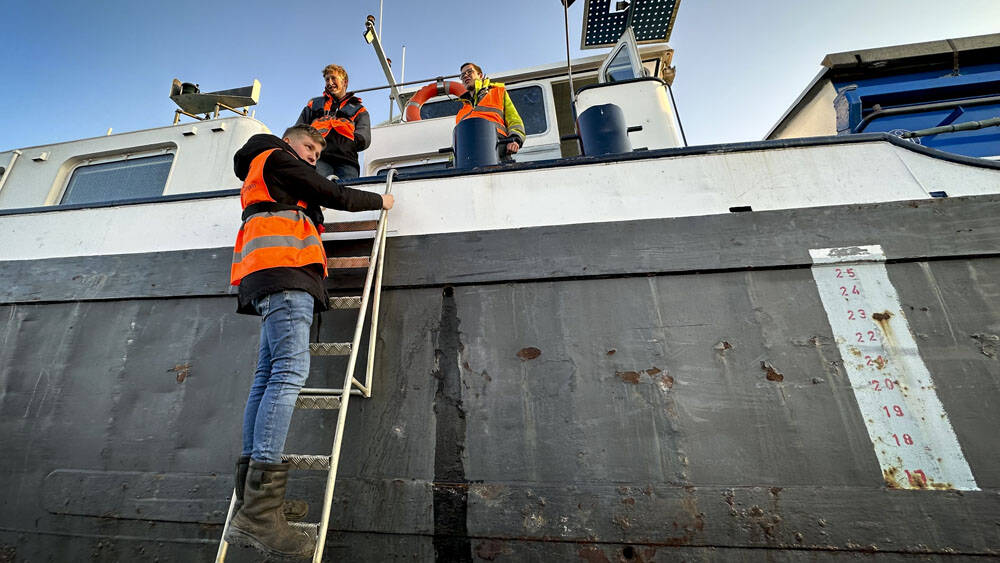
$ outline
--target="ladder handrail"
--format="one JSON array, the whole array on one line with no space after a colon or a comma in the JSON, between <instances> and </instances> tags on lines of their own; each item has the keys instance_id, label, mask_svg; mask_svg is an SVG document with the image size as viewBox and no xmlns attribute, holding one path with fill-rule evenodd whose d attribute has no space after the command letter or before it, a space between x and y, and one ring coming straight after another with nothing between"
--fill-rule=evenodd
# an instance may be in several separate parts
<instances>
[{"instance_id":1,"label":"ladder handrail","mask_svg":"<svg viewBox=\"0 0 1000 563\"><path fill-rule=\"evenodd\" d=\"M376 271L374 293L372 305L372 314L369 335L365 382L365 398L370 397L373 383L373 374L375 350L377 341L377 330L383 272L383 267L385 252L385 243L387 228L387 222L380 222L377 231L377 245L380 249ZM391 193L392 180L397 172L393 167L387 174L386 194Z\"/></svg>"},{"instance_id":2,"label":"ladder handrail","mask_svg":"<svg viewBox=\"0 0 1000 563\"><path fill-rule=\"evenodd\" d=\"M383 209L380 215L375 242L370 259L368 271L362 295L362 301L352 345L352 349L343 386L343 390L330 460L322 512L312 563L321 563L328 526L340 455L351 387L355 381L353 373L356 364L358 348L364 325L364 319L371 293L374 273L383 249L388 210ZM393 178L396 174L396 168L388 170L385 194L390 194ZM367 387L361 390L369 397L370 391ZM374 338L375 334L369 334L369 346Z\"/></svg>"}]
</instances>

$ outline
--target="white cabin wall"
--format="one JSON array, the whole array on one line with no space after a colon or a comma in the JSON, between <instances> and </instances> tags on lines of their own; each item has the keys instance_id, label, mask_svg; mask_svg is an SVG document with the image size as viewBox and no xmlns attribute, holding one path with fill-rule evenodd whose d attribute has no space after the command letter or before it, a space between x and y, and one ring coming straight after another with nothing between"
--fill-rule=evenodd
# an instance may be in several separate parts
<instances>
[{"instance_id":1,"label":"white cabin wall","mask_svg":"<svg viewBox=\"0 0 1000 563\"><path fill-rule=\"evenodd\" d=\"M613 104L621 108L625 116L626 125L630 127L640 125L644 129L628 134L633 148L657 149L682 147L684 144L676 111L671 101L666 84L657 80L639 80L632 82L612 83L584 89L578 93L577 108L578 115L582 115L585 110L596 105Z\"/></svg>"},{"instance_id":2,"label":"white cabin wall","mask_svg":"<svg viewBox=\"0 0 1000 563\"><path fill-rule=\"evenodd\" d=\"M438 152L439 149L451 146L454 117L444 117L410 122L404 122L372 127L372 142L364 154L364 163L363 176L373 176L380 169L390 166L422 164L447 160L450 155Z\"/></svg>"},{"instance_id":3,"label":"white cabin wall","mask_svg":"<svg viewBox=\"0 0 1000 563\"><path fill-rule=\"evenodd\" d=\"M790 111L787 117L768 135L766 139L776 139L795 138L837 135L835 110L834 103L837 93L831 81L824 78L802 101L800 106Z\"/></svg>"},{"instance_id":4,"label":"white cabin wall","mask_svg":"<svg viewBox=\"0 0 1000 563\"><path fill-rule=\"evenodd\" d=\"M8 177L0 193L0 209L27 208L59 204L74 168L93 159L109 159L121 155L172 152L175 157L162 195L169 195L240 188L240 183L233 173L231 164L233 155L253 134L270 132L263 123L247 117L229 117L200 122L187 122L159 128L20 149L22 154L11 169L5 173ZM0 153L0 166L6 167L13 152Z\"/></svg>"}]
</instances>

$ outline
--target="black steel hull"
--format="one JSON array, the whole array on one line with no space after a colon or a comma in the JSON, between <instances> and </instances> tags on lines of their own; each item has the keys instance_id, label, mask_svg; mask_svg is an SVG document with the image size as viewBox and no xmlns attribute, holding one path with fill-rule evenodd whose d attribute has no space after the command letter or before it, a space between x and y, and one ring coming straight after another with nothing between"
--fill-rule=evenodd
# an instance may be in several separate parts
<instances>
[{"instance_id":1,"label":"black steel hull","mask_svg":"<svg viewBox=\"0 0 1000 563\"><path fill-rule=\"evenodd\" d=\"M389 240L374 397L351 402L327 552L327 560L512 561L824 560L870 554L892 560L1000 555L1000 451L994 430L1000 426L1000 285L1000 196L975 197L686 218L409 237ZM235 315L235 300L226 284L230 249L5 263L0 268L0 425L5 453L0 462L0 561L201 561L213 558L228 502L243 405L256 356L257 318ZM905 491L886 486L809 268L809 248L881 244L888 254L887 269L980 491ZM295 417L287 448L298 453L328 452L336 413L307 411ZM339 386L345 360L314 359L310 386ZM318 341L345 340L351 312L330 312L316 329ZM293 477L290 494L319 503L324 475L305 473ZM257 560L251 552L234 549L228 561Z\"/></svg>"}]
</instances>

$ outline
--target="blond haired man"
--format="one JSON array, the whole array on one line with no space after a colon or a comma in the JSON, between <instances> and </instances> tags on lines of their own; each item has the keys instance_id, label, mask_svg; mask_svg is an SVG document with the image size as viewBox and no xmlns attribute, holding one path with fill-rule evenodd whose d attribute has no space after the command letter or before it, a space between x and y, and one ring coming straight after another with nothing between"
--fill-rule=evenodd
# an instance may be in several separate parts
<instances>
[{"instance_id":1,"label":"blond haired man","mask_svg":"<svg viewBox=\"0 0 1000 563\"><path fill-rule=\"evenodd\" d=\"M318 130L324 135L326 144L317 163L317 171L323 176L335 175L342 179L359 177L360 173L358 154L369 146L371 141L370 117L360 98L347 91L348 74L341 65L329 64L322 71L325 83L323 95L309 100L300 115L296 123L309 125Z\"/></svg>"}]
</instances>

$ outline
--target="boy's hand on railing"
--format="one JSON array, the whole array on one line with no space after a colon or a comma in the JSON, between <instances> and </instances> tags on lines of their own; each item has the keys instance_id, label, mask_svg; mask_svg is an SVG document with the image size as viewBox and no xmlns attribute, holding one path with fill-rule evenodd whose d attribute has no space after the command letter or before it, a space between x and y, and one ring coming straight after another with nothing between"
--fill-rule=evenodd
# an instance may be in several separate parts
<instances>
[{"instance_id":1,"label":"boy's hand on railing","mask_svg":"<svg viewBox=\"0 0 1000 563\"><path fill-rule=\"evenodd\" d=\"M388 210L392 208L394 204L394 196L390 194L382 194L382 209Z\"/></svg>"}]
</instances>

